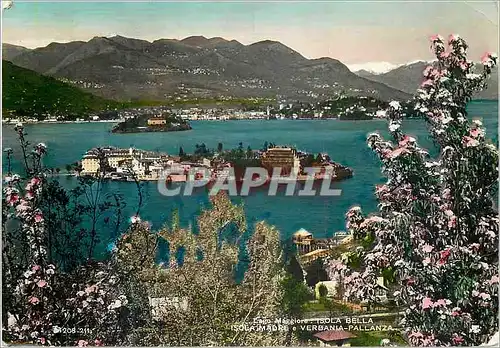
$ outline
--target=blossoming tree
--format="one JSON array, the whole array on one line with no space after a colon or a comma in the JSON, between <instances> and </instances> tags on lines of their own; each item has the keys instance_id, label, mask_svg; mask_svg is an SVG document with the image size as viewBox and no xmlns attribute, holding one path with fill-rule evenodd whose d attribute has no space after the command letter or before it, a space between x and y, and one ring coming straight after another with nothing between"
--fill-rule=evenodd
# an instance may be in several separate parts
<instances>
[{"instance_id":1,"label":"blossoming tree","mask_svg":"<svg viewBox=\"0 0 500 348\"><path fill-rule=\"evenodd\" d=\"M128 301L117 286L118 278L113 273L111 265L90 260L78 263L81 258L75 258L71 264L65 256L78 253L80 248L88 249L82 236L86 230L81 226L79 230L74 228L80 223L80 211L92 211L81 203L75 205L73 210L67 208L54 214L53 207L48 207L47 202L71 205L68 196L63 195L56 199L55 194L65 191L48 179L42 159L46 153L46 146L42 143L34 145L31 152L23 126L19 124L15 129L19 136L25 169L25 177L12 173L10 163L13 150L7 149L7 174L4 178L2 206L2 237L3 315L2 320L4 337L9 341L47 345L98 345L118 343L123 335L122 325L123 307ZM61 247L57 242L71 240L71 244L62 244L64 248L74 247L60 255ZM107 205L100 210L106 212ZM73 198L78 201L78 194Z\"/></svg>"},{"instance_id":2,"label":"blossoming tree","mask_svg":"<svg viewBox=\"0 0 500 348\"><path fill-rule=\"evenodd\" d=\"M368 135L368 145L380 158L387 183L376 187L379 214L366 217L359 207L353 207L346 214L347 226L355 239L363 241L364 247L359 247L354 256L361 260L359 267L347 267L345 260L328 260L327 267L330 277L343 277L345 297L375 301L374 287L378 276L393 279L396 287L393 298L406 308L402 325L407 328L406 334L410 344L421 346L458 345L478 345L487 341L498 328L498 215L493 202L497 188L498 172L498 150L485 138L485 131L480 120L468 121L466 106L476 92L485 87L486 81L498 58L490 52L482 57L483 71L473 72L474 63L467 59L467 43L457 35L450 35L447 44L441 36L436 35L431 38L433 50L437 58L437 63L427 67L423 73L425 79L415 97L415 108L423 117L433 138L440 148L440 156L434 159L415 140L401 129L403 115L400 103L392 101L386 113L393 141L384 140L381 135L375 133Z\"/></svg>"}]
</instances>

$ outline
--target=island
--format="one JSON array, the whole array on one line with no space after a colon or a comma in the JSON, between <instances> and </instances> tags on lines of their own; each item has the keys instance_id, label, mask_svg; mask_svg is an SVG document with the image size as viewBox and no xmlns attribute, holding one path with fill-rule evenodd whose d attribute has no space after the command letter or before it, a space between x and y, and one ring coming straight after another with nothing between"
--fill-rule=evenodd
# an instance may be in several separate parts
<instances>
[{"instance_id":1,"label":"island","mask_svg":"<svg viewBox=\"0 0 500 348\"><path fill-rule=\"evenodd\" d=\"M246 168L257 167L265 168L271 177L276 167L281 169L280 176L288 177L292 172L297 173L297 181L304 181L308 179L304 168L316 168L315 180L321 180L326 176L331 176L331 180L338 181L351 178L353 174L352 169L333 161L327 153L312 154L302 151L290 146L278 145L266 142L261 149L253 150L249 146L245 149L241 142L237 148L223 150L223 144L219 143L216 149L210 149L204 144L196 144L194 153L188 154L181 147L178 154L170 154L163 152L148 151L132 148L126 149L111 147L93 148L86 152L78 166L78 175L87 176L94 176L103 175L107 179L123 181L156 181L161 179L163 170L173 170L181 175L173 175L166 179L172 181L186 181L188 172L192 168L204 168L208 170L213 180L220 176L228 175L229 168L233 169L236 181L242 182Z\"/></svg>"},{"instance_id":2,"label":"island","mask_svg":"<svg viewBox=\"0 0 500 348\"><path fill-rule=\"evenodd\" d=\"M175 115L169 114L152 115L148 113L145 113L134 117L128 118L114 126L111 131L113 133L128 133L151 132L163 132L182 131L191 130L192 128L188 121Z\"/></svg>"}]
</instances>

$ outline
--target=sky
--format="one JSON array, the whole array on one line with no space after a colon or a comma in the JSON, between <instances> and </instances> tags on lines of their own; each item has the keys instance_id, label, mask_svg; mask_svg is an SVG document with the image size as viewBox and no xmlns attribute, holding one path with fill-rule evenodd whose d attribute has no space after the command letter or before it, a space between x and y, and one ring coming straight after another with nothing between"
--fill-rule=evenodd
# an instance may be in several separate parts
<instances>
[{"instance_id":1,"label":"sky","mask_svg":"<svg viewBox=\"0 0 500 348\"><path fill-rule=\"evenodd\" d=\"M11 9L2 10L2 38L4 42L32 48L45 46L51 42L86 41L95 36L110 36L117 35L145 39L151 41L162 38L182 38L193 35L212 37L218 36L248 44L266 39L280 41L308 58L331 57L340 60L355 70L373 67L380 69L419 60L429 60L433 58L429 49L428 37L437 32L445 37L452 33L458 33L468 41L470 48L469 52L471 59L479 58L485 51L498 52L498 2L494 0L482 1L401 1L397 2L365 1L270 1L162 2L47 1L14 1Z\"/></svg>"}]
</instances>

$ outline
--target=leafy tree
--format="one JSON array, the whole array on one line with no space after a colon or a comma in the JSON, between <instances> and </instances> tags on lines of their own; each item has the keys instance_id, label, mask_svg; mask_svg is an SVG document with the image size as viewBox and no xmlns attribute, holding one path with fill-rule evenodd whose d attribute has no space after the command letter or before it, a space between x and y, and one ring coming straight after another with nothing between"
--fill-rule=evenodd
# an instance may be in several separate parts
<instances>
[{"instance_id":1,"label":"leafy tree","mask_svg":"<svg viewBox=\"0 0 500 348\"><path fill-rule=\"evenodd\" d=\"M25 177L12 173L11 162L12 149L7 151L7 174L4 178L5 183L2 200L2 250L3 336L12 341L25 343L29 342L46 345L75 345L84 335L96 345L108 344L113 345L119 342L126 327L122 305L127 301L116 285L117 277L110 273L110 264L96 263L97 225L110 215L116 219L116 224L109 223L109 227L119 234L122 203L116 193L106 197L101 194L101 185L105 172L100 172L96 178L82 178L75 189L68 191L61 187L58 182L49 180L46 173L51 172L41 164L47 147L42 143L33 146L33 151L27 152L30 147L22 124L15 127L20 141L25 167ZM62 327L76 327L80 325L93 328L92 334L74 333L70 335L61 331Z\"/></svg>"},{"instance_id":2,"label":"leafy tree","mask_svg":"<svg viewBox=\"0 0 500 348\"><path fill-rule=\"evenodd\" d=\"M303 282L304 280L304 276L302 268L297 259L295 255L292 255L289 260L286 266L286 270L289 275L298 282Z\"/></svg>"},{"instance_id":3,"label":"leafy tree","mask_svg":"<svg viewBox=\"0 0 500 348\"><path fill-rule=\"evenodd\" d=\"M185 157L186 154L185 153L182 146L179 148L179 156L181 159Z\"/></svg>"},{"instance_id":4,"label":"leafy tree","mask_svg":"<svg viewBox=\"0 0 500 348\"><path fill-rule=\"evenodd\" d=\"M254 154L250 146L247 147L246 155L247 159L252 159L254 156Z\"/></svg>"},{"instance_id":5,"label":"leafy tree","mask_svg":"<svg viewBox=\"0 0 500 348\"><path fill-rule=\"evenodd\" d=\"M314 286L319 282L328 280L328 276L326 271L324 268L323 262L321 259L317 259L312 262L305 268L306 274L306 282L308 286Z\"/></svg>"},{"instance_id":6,"label":"leafy tree","mask_svg":"<svg viewBox=\"0 0 500 348\"><path fill-rule=\"evenodd\" d=\"M474 73L474 63L467 59L467 43L456 35L450 35L447 50L443 38L436 35L431 38L433 50L438 60L436 66L430 66L423 71L425 79L415 97L415 107L428 125L431 135L440 147L440 156L434 159L401 129L402 108L398 102L391 102L386 114L389 120L389 128L393 141L386 141L376 132L368 136L368 144L380 158L383 172L389 181L375 189L379 203L379 215L365 217L359 207L352 207L347 214L347 227L357 240L369 235L374 236L371 244L360 248L361 263L352 269L338 260L331 260L327 268L331 277L343 275L346 297L374 301L373 288L379 275L389 271L400 289L393 293L396 301L406 308L403 321L409 343L421 346L478 345L489 339L498 329L498 212L493 204L498 184L498 149L485 138L485 131L480 121L467 119L466 106L476 92L482 89L498 57L490 52L482 57L483 71Z\"/></svg>"},{"instance_id":7,"label":"leafy tree","mask_svg":"<svg viewBox=\"0 0 500 348\"><path fill-rule=\"evenodd\" d=\"M283 261L278 230L264 223L258 223L248 241L244 242L241 238L246 231L246 222L242 207L233 205L227 196L221 194L212 198L212 208L202 212L197 221L198 231L195 235L191 230L180 228L176 222L171 228L166 228L152 235L147 224L138 224L122 238L117 246L118 261L122 274L134 275L125 287L136 292L146 291L147 296L158 298L168 297L182 299L186 305L181 308L167 304L158 316L153 318L149 308L137 304L133 317L146 319L140 330L135 330L131 339L132 344L155 345L167 344L178 345L198 345L202 344L225 345L277 345L285 343L285 335L281 333L233 331L232 326L252 321L256 317L273 317L283 313L281 307L283 292L280 282L284 274ZM169 266L160 269L155 263L155 254L159 239L168 241L170 260ZM243 279L239 282L235 280L234 271L236 267L244 267ZM240 265L238 256L243 242L247 263ZM174 257L181 248L184 253L182 263ZM232 235L236 240L231 242L227 235ZM133 296L128 295L132 306Z\"/></svg>"},{"instance_id":8,"label":"leafy tree","mask_svg":"<svg viewBox=\"0 0 500 348\"><path fill-rule=\"evenodd\" d=\"M328 290L326 286L325 285L321 283L318 287L318 293L321 299L322 298L326 298L327 294L328 294Z\"/></svg>"}]
</instances>

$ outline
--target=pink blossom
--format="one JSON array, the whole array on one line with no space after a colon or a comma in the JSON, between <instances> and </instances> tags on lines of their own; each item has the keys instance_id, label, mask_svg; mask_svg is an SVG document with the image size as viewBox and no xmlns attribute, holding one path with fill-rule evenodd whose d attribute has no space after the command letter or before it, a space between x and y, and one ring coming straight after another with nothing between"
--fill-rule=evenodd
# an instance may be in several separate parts
<instances>
[{"instance_id":1,"label":"pink blossom","mask_svg":"<svg viewBox=\"0 0 500 348\"><path fill-rule=\"evenodd\" d=\"M428 257L426 257L422 262L424 266L426 266L430 264L431 263L431 259Z\"/></svg>"},{"instance_id":2,"label":"pink blossom","mask_svg":"<svg viewBox=\"0 0 500 348\"><path fill-rule=\"evenodd\" d=\"M35 217L34 219L36 223L38 223L43 222L44 218L43 220L43 216L40 212L36 214L35 213Z\"/></svg>"},{"instance_id":3,"label":"pink blossom","mask_svg":"<svg viewBox=\"0 0 500 348\"><path fill-rule=\"evenodd\" d=\"M78 347L86 347L88 344L89 343L85 340L79 340L77 343Z\"/></svg>"},{"instance_id":4,"label":"pink blossom","mask_svg":"<svg viewBox=\"0 0 500 348\"><path fill-rule=\"evenodd\" d=\"M442 195L444 199L448 199L451 198L451 190L448 188L447 188L443 190Z\"/></svg>"},{"instance_id":5,"label":"pink blossom","mask_svg":"<svg viewBox=\"0 0 500 348\"><path fill-rule=\"evenodd\" d=\"M480 293L479 296L481 298L484 300L488 300L492 297L489 294L485 293Z\"/></svg>"},{"instance_id":6,"label":"pink blossom","mask_svg":"<svg viewBox=\"0 0 500 348\"><path fill-rule=\"evenodd\" d=\"M47 282L43 280L41 280L37 282L37 286L41 288L45 287L47 284Z\"/></svg>"},{"instance_id":7,"label":"pink blossom","mask_svg":"<svg viewBox=\"0 0 500 348\"><path fill-rule=\"evenodd\" d=\"M468 247L471 249L476 251L479 250L480 246L480 244L478 243L473 243Z\"/></svg>"},{"instance_id":8,"label":"pink blossom","mask_svg":"<svg viewBox=\"0 0 500 348\"><path fill-rule=\"evenodd\" d=\"M387 192L389 190L387 185L376 185L376 193L380 193Z\"/></svg>"},{"instance_id":9,"label":"pink blossom","mask_svg":"<svg viewBox=\"0 0 500 348\"><path fill-rule=\"evenodd\" d=\"M358 206L355 206L350 209L349 210L346 215L347 217L351 217L357 213L355 212L360 212L361 210L362 209Z\"/></svg>"},{"instance_id":10,"label":"pink blossom","mask_svg":"<svg viewBox=\"0 0 500 348\"><path fill-rule=\"evenodd\" d=\"M452 343L455 345L459 345L464 342L464 339L460 336L456 334L455 334L453 338L452 339Z\"/></svg>"},{"instance_id":11,"label":"pink blossom","mask_svg":"<svg viewBox=\"0 0 500 348\"><path fill-rule=\"evenodd\" d=\"M477 138L484 135L484 134L483 130L479 128L475 128L470 131L470 136L473 138Z\"/></svg>"},{"instance_id":12,"label":"pink blossom","mask_svg":"<svg viewBox=\"0 0 500 348\"><path fill-rule=\"evenodd\" d=\"M488 62L490 59L491 53L489 52L485 52L481 57L481 61L483 64Z\"/></svg>"},{"instance_id":13,"label":"pink blossom","mask_svg":"<svg viewBox=\"0 0 500 348\"><path fill-rule=\"evenodd\" d=\"M434 85L434 81L429 79L424 80L421 84L421 87L433 86Z\"/></svg>"},{"instance_id":14,"label":"pink blossom","mask_svg":"<svg viewBox=\"0 0 500 348\"><path fill-rule=\"evenodd\" d=\"M40 302L38 298L33 296L29 298L28 302L32 304L36 304L35 305L39 303Z\"/></svg>"},{"instance_id":15,"label":"pink blossom","mask_svg":"<svg viewBox=\"0 0 500 348\"><path fill-rule=\"evenodd\" d=\"M94 342L95 346L103 346L103 344L101 340L97 339L96 338Z\"/></svg>"},{"instance_id":16,"label":"pink blossom","mask_svg":"<svg viewBox=\"0 0 500 348\"><path fill-rule=\"evenodd\" d=\"M409 143L415 142L415 140L414 138L407 135L405 135L399 143L400 148L401 147L405 146Z\"/></svg>"},{"instance_id":17,"label":"pink blossom","mask_svg":"<svg viewBox=\"0 0 500 348\"><path fill-rule=\"evenodd\" d=\"M497 275L493 275L489 281L487 282L491 285L499 283L499 276Z\"/></svg>"},{"instance_id":18,"label":"pink blossom","mask_svg":"<svg viewBox=\"0 0 500 348\"><path fill-rule=\"evenodd\" d=\"M424 77L428 77L431 72L434 68L431 66L427 66L424 71L423 74Z\"/></svg>"},{"instance_id":19,"label":"pink blossom","mask_svg":"<svg viewBox=\"0 0 500 348\"><path fill-rule=\"evenodd\" d=\"M449 209L448 209L444 211L445 215L449 217L453 217L454 215L453 211Z\"/></svg>"},{"instance_id":20,"label":"pink blossom","mask_svg":"<svg viewBox=\"0 0 500 348\"><path fill-rule=\"evenodd\" d=\"M431 299L432 298L426 297L422 300L422 309L427 309L432 307L433 303Z\"/></svg>"},{"instance_id":21,"label":"pink blossom","mask_svg":"<svg viewBox=\"0 0 500 348\"><path fill-rule=\"evenodd\" d=\"M452 303L448 300L442 299L438 299L433 305L433 307L447 307L445 306L449 303L448 302Z\"/></svg>"},{"instance_id":22,"label":"pink blossom","mask_svg":"<svg viewBox=\"0 0 500 348\"><path fill-rule=\"evenodd\" d=\"M97 286L95 285L93 285L88 287L85 290L85 291L88 295L89 294L93 292L97 292Z\"/></svg>"},{"instance_id":23,"label":"pink blossom","mask_svg":"<svg viewBox=\"0 0 500 348\"><path fill-rule=\"evenodd\" d=\"M433 248L434 247L428 244L425 244L422 249L424 252L428 253L432 252Z\"/></svg>"},{"instance_id":24,"label":"pink blossom","mask_svg":"<svg viewBox=\"0 0 500 348\"><path fill-rule=\"evenodd\" d=\"M364 220L364 223L368 223L375 222L375 223L384 221L384 219L378 216L372 216Z\"/></svg>"},{"instance_id":25,"label":"pink blossom","mask_svg":"<svg viewBox=\"0 0 500 348\"><path fill-rule=\"evenodd\" d=\"M461 69L465 71L466 70L469 68L469 64L465 62L460 62L460 64L459 65Z\"/></svg>"},{"instance_id":26,"label":"pink blossom","mask_svg":"<svg viewBox=\"0 0 500 348\"><path fill-rule=\"evenodd\" d=\"M410 151L404 147L403 148L399 148L391 152L389 155L390 158L396 158L400 156L401 155L410 153Z\"/></svg>"},{"instance_id":27,"label":"pink blossom","mask_svg":"<svg viewBox=\"0 0 500 348\"><path fill-rule=\"evenodd\" d=\"M32 271L36 272L36 271L40 270L41 267L39 265L35 265L32 267Z\"/></svg>"},{"instance_id":28,"label":"pink blossom","mask_svg":"<svg viewBox=\"0 0 500 348\"><path fill-rule=\"evenodd\" d=\"M455 317L460 315L461 314L457 311L452 311L451 316Z\"/></svg>"},{"instance_id":29,"label":"pink blossom","mask_svg":"<svg viewBox=\"0 0 500 348\"><path fill-rule=\"evenodd\" d=\"M392 151L393 150L387 149L383 149L381 152L381 153L384 158L388 158L390 155Z\"/></svg>"},{"instance_id":30,"label":"pink blossom","mask_svg":"<svg viewBox=\"0 0 500 348\"><path fill-rule=\"evenodd\" d=\"M42 345L45 344L46 340L44 337L40 337L39 340Z\"/></svg>"},{"instance_id":31,"label":"pink blossom","mask_svg":"<svg viewBox=\"0 0 500 348\"><path fill-rule=\"evenodd\" d=\"M448 38L448 42L451 43L457 41L459 38L460 37L456 34L450 34Z\"/></svg>"},{"instance_id":32,"label":"pink blossom","mask_svg":"<svg viewBox=\"0 0 500 348\"><path fill-rule=\"evenodd\" d=\"M435 34L431 36L430 39L431 42L441 41L443 40L442 36L439 35L439 34Z\"/></svg>"},{"instance_id":33,"label":"pink blossom","mask_svg":"<svg viewBox=\"0 0 500 348\"><path fill-rule=\"evenodd\" d=\"M440 58L446 58L450 56L450 52L444 52L446 51L440 53Z\"/></svg>"},{"instance_id":34,"label":"pink blossom","mask_svg":"<svg viewBox=\"0 0 500 348\"><path fill-rule=\"evenodd\" d=\"M463 142L466 146L467 147L475 147L479 145L479 141L477 141L477 140L467 136L464 136L463 138Z\"/></svg>"},{"instance_id":35,"label":"pink blossom","mask_svg":"<svg viewBox=\"0 0 500 348\"><path fill-rule=\"evenodd\" d=\"M446 263L450 255L450 250L447 249L440 252L440 260L437 262L442 265Z\"/></svg>"},{"instance_id":36,"label":"pink blossom","mask_svg":"<svg viewBox=\"0 0 500 348\"><path fill-rule=\"evenodd\" d=\"M31 179L30 184L34 186L40 184L41 180L39 178L35 177Z\"/></svg>"},{"instance_id":37,"label":"pink blossom","mask_svg":"<svg viewBox=\"0 0 500 348\"><path fill-rule=\"evenodd\" d=\"M5 198L7 198L7 202L12 206L13 205L17 202L19 201L19 195L16 193L14 193L9 195Z\"/></svg>"},{"instance_id":38,"label":"pink blossom","mask_svg":"<svg viewBox=\"0 0 500 348\"><path fill-rule=\"evenodd\" d=\"M455 228L456 226L457 220L456 216L452 216L448 222L448 227L451 228Z\"/></svg>"}]
</instances>

